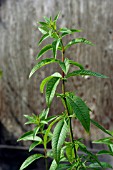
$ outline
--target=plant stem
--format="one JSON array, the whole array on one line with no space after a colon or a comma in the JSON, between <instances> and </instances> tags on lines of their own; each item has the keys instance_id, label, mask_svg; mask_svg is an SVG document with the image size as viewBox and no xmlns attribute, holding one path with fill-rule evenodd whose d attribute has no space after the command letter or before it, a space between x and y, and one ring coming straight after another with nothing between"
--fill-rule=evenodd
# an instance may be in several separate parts
<instances>
[{"instance_id":1,"label":"plant stem","mask_svg":"<svg viewBox=\"0 0 113 170\"><path fill-rule=\"evenodd\" d=\"M67 112L68 116L70 116L69 111L67 105L66 99L65 96L65 82L64 78L65 74L62 70L62 76L63 80L62 85L62 92L64 95L64 100ZM73 133L72 126L71 117L69 117L69 122L70 132L70 136L72 144L74 145L74 141ZM62 62L64 62L64 56L65 50L63 44L63 43L61 40L62 46ZM75 146L74 147L75 160L76 158L77 160L77 152Z\"/></svg>"}]
</instances>

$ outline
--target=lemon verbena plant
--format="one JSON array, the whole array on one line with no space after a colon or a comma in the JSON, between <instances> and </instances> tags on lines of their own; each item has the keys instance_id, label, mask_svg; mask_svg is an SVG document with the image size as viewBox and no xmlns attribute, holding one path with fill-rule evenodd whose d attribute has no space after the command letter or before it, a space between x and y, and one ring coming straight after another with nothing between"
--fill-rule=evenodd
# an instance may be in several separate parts
<instances>
[{"instance_id":1,"label":"lemon verbena plant","mask_svg":"<svg viewBox=\"0 0 113 170\"><path fill-rule=\"evenodd\" d=\"M108 135L112 136L110 132L103 127L94 120L90 118L90 114L91 110L82 99L73 92L68 92L65 90L66 84L71 76L94 76L100 78L107 78L107 76L94 72L90 70L86 70L83 65L65 56L65 52L72 46L81 43L93 46L93 43L85 38L79 38L73 39L64 46L63 37L79 32L81 31L76 29L62 28L58 28L57 23L59 13L54 19L45 17L43 22L38 22L38 28L42 35L42 36L38 43L38 47L45 40L49 38L52 39L52 43L45 46L41 49L36 58L38 62L33 68L29 76L30 77L43 66L55 63L57 63L62 70L59 72L55 72L54 74L50 75L43 80L40 85L40 91L45 94L46 102L46 108L38 115L32 114L31 116L25 115L28 120L25 124L33 124L36 126L32 130L27 132L18 139L18 141L24 140L28 140L33 141L29 148L29 151L33 150L37 146L41 144L44 148L44 154L36 154L32 155L26 159L22 165L21 164L20 170L24 169L30 164L34 161L40 158L45 159L46 169L53 170L64 170L62 169L71 170L102 169L107 167L111 168L111 165L105 162L100 162L97 155L90 152L87 148L82 142L82 139L75 139L73 134L72 119L75 119L79 121L87 133L90 133L90 124L94 125ZM49 116L49 112L53 99L55 95L60 98L64 107L64 111L60 114ZM41 60L41 58L47 51L52 50L53 57L47 58ZM62 85L61 88L63 93L56 93L57 87L61 81ZM47 146L48 142L51 142L52 149L48 152ZM47 160L48 157L51 157L53 161L49 167ZM70 72L70 68L72 65L75 66L75 71ZM78 154L79 149L84 154ZM60 60L58 57L57 51L59 51Z\"/></svg>"}]
</instances>

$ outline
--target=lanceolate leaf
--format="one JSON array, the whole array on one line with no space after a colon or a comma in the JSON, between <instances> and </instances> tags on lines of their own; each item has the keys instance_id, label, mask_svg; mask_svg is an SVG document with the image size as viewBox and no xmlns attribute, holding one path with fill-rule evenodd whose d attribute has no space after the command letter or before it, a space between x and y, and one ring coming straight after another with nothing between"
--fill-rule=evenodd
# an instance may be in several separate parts
<instances>
[{"instance_id":1,"label":"lanceolate leaf","mask_svg":"<svg viewBox=\"0 0 113 170\"><path fill-rule=\"evenodd\" d=\"M59 17L60 13L60 12L55 16L54 21L57 21Z\"/></svg>"},{"instance_id":2,"label":"lanceolate leaf","mask_svg":"<svg viewBox=\"0 0 113 170\"><path fill-rule=\"evenodd\" d=\"M48 58L43 60L42 60L36 64L33 68L30 73L29 78L40 68L43 66L47 65L48 64L58 62L56 59L52 58Z\"/></svg>"},{"instance_id":3,"label":"lanceolate leaf","mask_svg":"<svg viewBox=\"0 0 113 170\"><path fill-rule=\"evenodd\" d=\"M41 82L40 87L40 92L43 93L44 88L47 82L53 77L57 77L61 78L62 77L60 73L57 72L52 75L47 77Z\"/></svg>"},{"instance_id":4,"label":"lanceolate leaf","mask_svg":"<svg viewBox=\"0 0 113 170\"><path fill-rule=\"evenodd\" d=\"M52 43L53 53L54 58L56 58L57 52L58 47L60 42L60 39L56 40Z\"/></svg>"},{"instance_id":5,"label":"lanceolate leaf","mask_svg":"<svg viewBox=\"0 0 113 170\"><path fill-rule=\"evenodd\" d=\"M49 170L56 170L58 165L57 164L55 160L52 161L52 162Z\"/></svg>"},{"instance_id":6,"label":"lanceolate leaf","mask_svg":"<svg viewBox=\"0 0 113 170\"><path fill-rule=\"evenodd\" d=\"M62 37L66 36L64 35L72 34L76 32L81 32L81 30L71 29L66 28L62 28L59 30L62 34Z\"/></svg>"},{"instance_id":7,"label":"lanceolate leaf","mask_svg":"<svg viewBox=\"0 0 113 170\"><path fill-rule=\"evenodd\" d=\"M93 143L102 144L111 145L112 144L113 146L113 137L107 137L97 140L93 141Z\"/></svg>"},{"instance_id":8,"label":"lanceolate leaf","mask_svg":"<svg viewBox=\"0 0 113 170\"><path fill-rule=\"evenodd\" d=\"M59 84L60 80L60 78L58 77L54 77L50 79L47 84L46 89L46 100L48 107L49 107L54 97L57 86Z\"/></svg>"},{"instance_id":9,"label":"lanceolate leaf","mask_svg":"<svg viewBox=\"0 0 113 170\"><path fill-rule=\"evenodd\" d=\"M33 137L33 133L35 133L33 131L29 131L27 132L18 139L18 141L24 140L27 141L27 140L40 141L41 143L42 139L41 138L37 136Z\"/></svg>"},{"instance_id":10,"label":"lanceolate leaf","mask_svg":"<svg viewBox=\"0 0 113 170\"><path fill-rule=\"evenodd\" d=\"M43 26L39 27L38 26L39 31L43 34L47 34L49 30L45 27Z\"/></svg>"},{"instance_id":11,"label":"lanceolate leaf","mask_svg":"<svg viewBox=\"0 0 113 170\"><path fill-rule=\"evenodd\" d=\"M57 121L61 119L61 117L59 117L57 118L51 122L46 131L44 137L44 147L46 150L47 146L47 142L48 136L50 132L52 127Z\"/></svg>"},{"instance_id":12,"label":"lanceolate leaf","mask_svg":"<svg viewBox=\"0 0 113 170\"><path fill-rule=\"evenodd\" d=\"M66 137L68 131L68 127L67 123L63 120L60 120L62 121L58 122L54 130L52 140L52 147L54 158L58 164L58 161L59 163L60 157L61 149Z\"/></svg>"},{"instance_id":13,"label":"lanceolate leaf","mask_svg":"<svg viewBox=\"0 0 113 170\"><path fill-rule=\"evenodd\" d=\"M47 51L52 49L52 45L51 44L47 44L49 45L44 46L40 51L38 54L38 57L37 55L36 60L40 58L43 54L47 52Z\"/></svg>"},{"instance_id":14,"label":"lanceolate leaf","mask_svg":"<svg viewBox=\"0 0 113 170\"><path fill-rule=\"evenodd\" d=\"M102 150L97 153L99 155L104 155L102 154L109 155L113 156L113 152L106 150Z\"/></svg>"},{"instance_id":15,"label":"lanceolate leaf","mask_svg":"<svg viewBox=\"0 0 113 170\"><path fill-rule=\"evenodd\" d=\"M29 152L34 149L37 145L41 144L41 142L37 141L36 141L32 143L29 148Z\"/></svg>"},{"instance_id":16,"label":"lanceolate leaf","mask_svg":"<svg viewBox=\"0 0 113 170\"><path fill-rule=\"evenodd\" d=\"M50 36L49 35L48 33L44 35L43 35L39 41L38 44L39 45L46 39Z\"/></svg>"},{"instance_id":17,"label":"lanceolate leaf","mask_svg":"<svg viewBox=\"0 0 113 170\"><path fill-rule=\"evenodd\" d=\"M47 77L41 82L40 87L40 92L43 93L44 89L44 88L46 84L52 77L53 76L49 76Z\"/></svg>"},{"instance_id":18,"label":"lanceolate leaf","mask_svg":"<svg viewBox=\"0 0 113 170\"><path fill-rule=\"evenodd\" d=\"M80 122L83 126L88 133L90 129L90 120L89 109L85 103L84 103L82 99L77 96L71 95L67 95L66 97L67 103L69 103L73 110L76 116L79 120Z\"/></svg>"},{"instance_id":19,"label":"lanceolate leaf","mask_svg":"<svg viewBox=\"0 0 113 170\"><path fill-rule=\"evenodd\" d=\"M90 45L95 45L93 43L88 40L84 38L78 38L74 39L68 43L65 47L65 49L69 48L71 45L79 43L82 43Z\"/></svg>"},{"instance_id":20,"label":"lanceolate leaf","mask_svg":"<svg viewBox=\"0 0 113 170\"><path fill-rule=\"evenodd\" d=\"M109 135L112 136L110 132L109 134L109 131L108 131L102 126L98 123L92 119L90 119L91 123L104 132Z\"/></svg>"},{"instance_id":21,"label":"lanceolate leaf","mask_svg":"<svg viewBox=\"0 0 113 170\"><path fill-rule=\"evenodd\" d=\"M86 75L93 76L101 78L108 78L108 77L99 73L94 72L89 70L85 70L83 69L81 70L77 70L72 72L68 74L67 74L66 78L73 76L78 76L82 75L85 76Z\"/></svg>"},{"instance_id":22,"label":"lanceolate leaf","mask_svg":"<svg viewBox=\"0 0 113 170\"><path fill-rule=\"evenodd\" d=\"M75 65L76 66L80 68L80 69L84 69L84 67L79 63L72 60L69 60L69 64Z\"/></svg>"},{"instance_id":23,"label":"lanceolate leaf","mask_svg":"<svg viewBox=\"0 0 113 170\"><path fill-rule=\"evenodd\" d=\"M67 74L68 71L69 69L70 64L69 66L69 61L66 57L64 61L65 62L59 61L59 64L64 73Z\"/></svg>"},{"instance_id":24,"label":"lanceolate leaf","mask_svg":"<svg viewBox=\"0 0 113 170\"><path fill-rule=\"evenodd\" d=\"M26 159L22 165L21 166L19 170L23 170L24 169L28 166L33 162L38 159L42 157L45 157L41 154L36 154L32 155Z\"/></svg>"}]
</instances>

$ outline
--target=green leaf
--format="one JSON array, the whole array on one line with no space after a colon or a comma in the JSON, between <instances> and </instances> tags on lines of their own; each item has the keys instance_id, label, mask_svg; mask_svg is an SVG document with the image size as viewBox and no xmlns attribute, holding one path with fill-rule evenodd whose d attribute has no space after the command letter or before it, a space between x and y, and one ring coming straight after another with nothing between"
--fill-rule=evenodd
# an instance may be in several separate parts
<instances>
[{"instance_id":1,"label":"green leaf","mask_svg":"<svg viewBox=\"0 0 113 170\"><path fill-rule=\"evenodd\" d=\"M19 170L23 170L24 169L28 166L33 162L38 159L42 157L45 157L41 154L36 154L32 155L26 159L22 165L21 166Z\"/></svg>"},{"instance_id":2,"label":"green leaf","mask_svg":"<svg viewBox=\"0 0 113 170\"><path fill-rule=\"evenodd\" d=\"M45 22L38 22L39 24L45 27L48 27L48 24Z\"/></svg>"},{"instance_id":3,"label":"green leaf","mask_svg":"<svg viewBox=\"0 0 113 170\"><path fill-rule=\"evenodd\" d=\"M81 32L81 30L71 29L66 28L62 28L58 31L62 33L62 35L60 36L64 37L65 35L72 34L76 32Z\"/></svg>"},{"instance_id":4,"label":"green leaf","mask_svg":"<svg viewBox=\"0 0 113 170\"><path fill-rule=\"evenodd\" d=\"M80 122L87 132L91 131L90 130L90 120L89 109L82 99L77 96L73 95L74 94L68 93L70 94L66 96L66 100L68 104L69 103L73 110L76 116Z\"/></svg>"},{"instance_id":5,"label":"green leaf","mask_svg":"<svg viewBox=\"0 0 113 170\"><path fill-rule=\"evenodd\" d=\"M58 77L52 77L48 82L46 88L46 100L48 107L49 107L54 97L57 86L59 84L60 80L60 78Z\"/></svg>"},{"instance_id":6,"label":"green leaf","mask_svg":"<svg viewBox=\"0 0 113 170\"><path fill-rule=\"evenodd\" d=\"M40 92L43 93L44 89L45 86L48 81L53 77L60 77L61 78L62 77L60 73L57 72L53 74L52 75L47 77L41 82L40 87Z\"/></svg>"},{"instance_id":7,"label":"green leaf","mask_svg":"<svg viewBox=\"0 0 113 170\"><path fill-rule=\"evenodd\" d=\"M104 154L107 155L105 154L113 156L113 152L106 150L102 150L98 152L97 155L102 155Z\"/></svg>"},{"instance_id":8,"label":"green leaf","mask_svg":"<svg viewBox=\"0 0 113 170\"><path fill-rule=\"evenodd\" d=\"M75 65L76 66L80 68L80 69L84 69L84 67L79 63L72 60L69 60L69 64Z\"/></svg>"},{"instance_id":9,"label":"green leaf","mask_svg":"<svg viewBox=\"0 0 113 170\"><path fill-rule=\"evenodd\" d=\"M57 52L58 47L60 42L60 39L56 39L58 40L53 41L52 46L53 50L53 54L54 58L56 58Z\"/></svg>"},{"instance_id":10,"label":"green leaf","mask_svg":"<svg viewBox=\"0 0 113 170\"><path fill-rule=\"evenodd\" d=\"M44 16L45 21L48 23L50 23L50 19L48 17Z\"/></svg>"},{"instance_id":11,"label":"green leaf","mask_svg":"<svg viewBox=\"0 0 113 170\"><path fill-rule=\"evenodd\" d=\"M108 77L99 73L93 72L89 70L85 70L81 69L83 70L77 70L72 72L68 74L67 74L66 78L68 78L72 76L78 76L82 75L85 76L86 75L93 76L101 78L108 78Z\"/></svg>"},{"instance_id":12,"label":"green leaf","mask_svg":"<svg viewBox=\"0 0 113 170\"><path fill-rule=\"evenodd\" d=\"M111 168L113 167L109 164L105 162L100 162L102 166L102 167L97 163L93 163L89 165L90 168L94 168L98 170L97 168Z\"/></svg>"},{"instance_id":13,"label":"green leaf","mask_svg":"<svg viewBox=\"0 0 113 170\"><path fill-rule=\"evenodd\" d=\"M33 131L33 139L34 139L38 132L40 128L39 126L36 126Z\"/></svg>"},{"instance_id":14,"label":"green leaf","mask_svg":"<svg viewBox=\"0 0 113 170\"><path fill-rule=\"evenodd\" d=\"M44 88L46 84L52 77L53 76L49 76L47 77L41 82L40 87L40 92L43 93L44 89Z\"/></svg>"},{"instance_id":15,"label":"green leaf","mask_svg":"<svg viewBox=\"0 0 113 170\"><path fill-rule=\"evenodd\" d=\"M68 43L65 47L65 50L71 46L71 45L79 43L82 43L90 45L95 45L93 43L88 40L84 38L78 38L74 39Z\"/></svg>"},{"instance_id":16,"label":"green leaf","mask_svg":"<svg viewBox=\"0 0 113 170\"><path fill-rule=\"evenodd\" d=\"M74 150L72 144L68 144L66 147L66 155L70 163L72 163L74 158Z\"/></svg>"},{"instance_id":17,"label":"green leaf","mask_svg":"<svg viewBox=\"0 0 113 170\"><path fill-rule=\"evenodd\" d=\"M36 58L36 60L40 58L43 54L47 52L47 51L52 49L52 45L50 44L49 44L45 46L41 49Z\"/></svg>"},{"instance_id":18,"label":"green leaf","mask_svg":"<svg viewBox=\"0 0 113 170\"><path fill-rule=\"evenodd\" d=\"M109 144L111 145L108 145L108 147L111 153L112 152L113 154L113 144Z\"/></svg>"},{"instance_id":19,"label":"green leaf","mask_svg":"<svg viewBox=\"0 0 113 170\"><path fill-rule=\"evenodd\" d=\"M113 146L113 137L107 137L97 140L93 141L93 143L102 144L110 145L111 143Z\"/></svg>"},{"instance_id":20,"label":"green leaf","mask_svg":"<svg viewBox=\"0 0 113 170\"><path fill-rule=\"evenodd\" d=\"M40 119L42 120L46 120L49 112L49 108L45 109L47 110L44 109L39 116Z\"/></svg>"},{"instance_id":21,"label":"green leaf","mask_svg":"<svg viewBox=\"0 0 113 170\"><path fill-rule=\"evenodd\" d=\"M3 73L3 72L0 68L0 79L2 77Z\"/></svg>"},{"instance_id":22,"label":"green leaf","mask_svg":"<svg viewBox=\"0 0 113 170\"><path fill-rule=\"evenodd\" d=\"M56 170L57 168L57 164L55 160L52 161L52 162L49 170Z\"/></svg>"},{"instance_id":23,"label":"green leaf","mask_svg":"<svg viewBox=\"0 0 113 170\"><path fill-rule=\"evenodd\" d=\"M55 16L54 21L57 21L59 17L60 13L60 12Z\"/></svg>"},{"instance_id":24,"label":"green leaf","mask_svg":"<svg viewBox=\"0 0 113 170\"><path fill-rule=\"evenodd\" d=\"M39 45L46 39L50 36L49 35L48 33L44 35L43 35L39 41L38 44Z\"/></svg>"},{"instance_id":25,"label":"green leaf","mask_svg":"<svg viewBox=\"0 0 113 170\"><path fill-rule=\"evenodd\" d=\"M33 136L33 131L29 131L27 132L23 135L16 141L19 141L24 140L25 141L29 140L36 141L40 141L41 143L42 139L40 137L36 136L35 137L34 139Z\"/></svg>"},{"instance_id":26,"label":"green leaf","mask_svg":"<svg viewBox=\"0 0 113 170\"><path fill-rule=\"evenodd\" d=\"M61 149L66 137L68 131L68 127L67 123L63 120L62 120L58 122L54 130L52 140L52 147L54 158L56 161L58 163L60 159Z\"/></svg>"},{"instance_id":27,"label":"green leaf","mask_svg":"<svg viewBox=\"0 0 113 170\"><path fill-rule=\"evenodd\" d=\"M70 64L69 66L69 61L66 57L64 61L65 62L59 61L59 64L64 73L67 74L68 71L69 69Z\"/></svg>"},{"instance_id":28,"label":"green leaf","mask_svg":"<svg viewBox=\"0 0 113 170\"><path fill-rule=\"evenodd\" d=\"M41 144L43 142L36 141L32 143L29 148L29 152L34 149L37 145Z\"/></svg>"},{"instance_id":29,"label":"green leaf","mask_svg":"<svg viewBox=\"0 0 113 170\"><path fill-rule=\"evenodd\" d=\"M52 58L48 58L43 60L42 60L36 64L33 68L30 73L29 78L40 68L48 64L58 62L56 59Z\"/></svg>"},{"instance_id":30,"label":"green leaf","mask_svg":"<svg viewBox=\"0 0 113 170\"><path fill-rule=\"evenodd\" d=\"M44 139L44 147L46 150L47 146L47 139L49 134L52 127L57 121L61 119L61 117L57 117L56 119L52 121L48 127L45 132Z\"/></svg>"},{"instance_id":31,"label":"green leaf","mask_svg":"<svg viewBox=\"0 0 113 170\"><path fill-rule=\"evenodd\" d=\"M108 131L102 126L98 123L92 119L90 119L91 123L94 125L107 134L111 136L111 132L110 134L109 131Z\"/></svg>"},{"instance_id":32,"label":"green leaf","mask_svg":"<svg viewBox=\"0 0 113 170\"><path fill-rule=\"evenodd\" d=\"M50 30L46 28L48 27L40 26L42 27L38 27L39 31L43 34L47 34L49 31Z\"/></svg>"}]
</instances>

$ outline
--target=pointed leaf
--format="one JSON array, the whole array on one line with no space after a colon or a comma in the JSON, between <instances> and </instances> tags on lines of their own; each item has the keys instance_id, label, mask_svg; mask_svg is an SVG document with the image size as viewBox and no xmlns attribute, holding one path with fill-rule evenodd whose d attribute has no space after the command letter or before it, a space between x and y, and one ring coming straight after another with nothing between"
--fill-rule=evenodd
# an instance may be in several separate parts
<instances>
[{"instance_id":1,"label":"pointed leaf","mask_svg":"<svg viewBox=\"0 0 113 170\"><path fill-rule=\"evenodd\" d=\"M40 119L43 120L47 119L48 114L49 112L49 108L45 109L47 110L44 109L39 116Z\"/></svg>"},{"instance_id":2,"label":"pointed leaf","mask_svg":"<svg viewBox=\"0 0 113 170\"><path fill-rule=\"evenodd\" d=\"M67 74L66 78L73 76L77 76L84 75L85 76L86 75L93 76L101 78L108 78L108 77L99 73L93 72L89 70L85 70L81 69L83 70L77 70L72 72L68 74Z\"/></svg>"},{"instance_id":3,"label":"pointed leaf","mask_svg":"<svg viewBox=\"0 0 113 170\"><path fill-rule=\"evenodd\" d=\"M39 126L36 126L33 131L33 139L34 139L38 132L40 128Z\"/></svg>"},{"instance_id":4,"label":"pointed leaf","mask_svg":"<svg viewBox=\"0 0 113 170\"><path fill-rule=\"evenodd\" d=\"M39 41L38 44L39 45L46 39L50 36L49 35L48 33L44 35L43 35Z\"/></svg>"},{"instance_id":5,"label":"pointed leaf","mask_svg":"<svg viewBox=\"0 0 113 170\"><path fill-rule=\"evenodd\" d=\"M29 131L27 132L18 139L18 141L24 140L25 141L30 140L37 141L41 141L43 140L39 137L37 136L36 135L34 139L33 136L33 131Z\"/></svg>"},{"instance_id":6,"label":"pointed leaf","mask_svg":"<svg viewBox=\"0 0 113 170\"><path fill-rule=\"evenodd\" d=\"M52 43L53 53L54 58L56 58L57 52L58 47L60 42L60 39L56 40Z\"/></svg>"},{"instance_id":7,"label":"pointed leaf","mask_svg":"<svg viewBox=\"0 0 113 170\"><path fill-rule=\"evenodd\" d=\"M102 144L110 145L111 143L113 146L113 137L107 137L97 140L93 141L93 143Z\"/></svg>"},{"instance_id":8,"label":"pointed leaf","mask_svg":"<svg viewBox=\"0 0 113 170\"><path fill-rule=\"evenodd\" d=\"M64 61L65 62L63 62L59 60L59 64L64 73L67 74L67 73L69 69L69 65L70 67L69 62L69 61L66 57Z\"/></svg>"},{"instance_id":9,"label":"pointed leaf","mask_svg":"<svg viewBox=\"0 0 113 170\"><path fill-rule=\"evenodd\" d=\"M70 95L66 96L67 103L69 103L73 110L76 116L79 120L80 122L83 126L88 133L90 129L90 120L89 109L85 103L84 103L82 99L77 96L72 95L68 94Z\"/></svg>"},{"instance_id":10,"label":"pointed leaf","mask_svg":"<svg viewBox=\"0 0 113 170\"><path fill-rule=\"evenodd\" d=\"M48 17L44 16L45 21L48 23L50 22L50 19Z\"/></svg>"},{"instance_id":11,"label":"pointed leaf","mask_svg":"<svg viewBox=\"0 0 113 170\"><path fill-rule=\"evenodd\" d=\"M61 78L62 77L60 73L57 72L53 74L52 75L47 77L41 82L40 87L40 92L43 93L44 89L45 86L48 81L53 77L60 77Z\"/></svg>"},{"instance_id":12,"label":"pointed leaf","mask_svg":"<svg viewBox=\"0 0 113 170\"><path fill-rule=\"evenodd\" d=\"M21 166L19 170L23 170L24 169L28 166L33 162L38 159L42 157L45 157L41 154L36 154L32 155L26 159L22 165Z\"/></svg>"},{"instance_id":13,"label":"pointed leaf","mask_svg":"<svg viewBox=\"0 0 113 170\"><path fill-rule=\"evenodd\" d=\"M102 155L104 154L107 155L105 154L113 156L113 152L106 150L102 150L98 152L97 155Z\"/></svg>"},{"instance_id":14,"label":"pointed leaf","mask_svg":"<svg viewBox=\"0 0 113 170\"><path fill-rule=\"evenodd\" d=\"M58 165L57 164L55 160L52 161L52 162L49 170L56 170Z\"/></svg>"},{"instance_id":15,"label":"pointed leaf","mask_svg":"<svg viewBox=\"0 0 113 170\"><path fill-rule=\"evenodd\" d=\"M68 127L67 123L63 120L62 120L58 122L54 130L52 140L52 147L54 158L56 161L57 162L59 162L60 159L61 149L66 137L68 131Z\"/></svg>"},{"instance_id":16,"label":"pointed leaf","mask_svg":"<svg viewBox=\"0 0 113 170\"><path fill-rule=\"evenodd\" d=\"M72 60L69 60L69 64L75 65L76 66L80 68L80 69L84 69L84 67L79 63Z\"/></svg>"},{"instance_id":17,"label":"pointed leaf","mask_svg":"<svg viewBox=\"0 0 113 170\"><path fill-rule=\"evenodd\" d=\"M71 29L66 28L62 28L59 30L62 34L62 37L66 36L64 35L72 34L76 32L81 32L81 30Z\"/></svg>"},{"instance_id":18,"label":"pointed leaf","mask_svg":"<svg viewBox=\"0 0 113 170\"><path fill-rule=\"evenodd\" d=\"M34 149L37 145L41 144L43 142L36 141L32 143L29 148L29 152Z\"/></svg>"},{"instance_id":19,"label":"pointed leaf","mask_svg":"<svg viewBox=\"0 0 113 170\"><path fill-rule=\"evenodd\" d=\"M65 47L65 50L71 46L71 45L79 43L82 43L90 45L95 45L93 43L88 40L84 38L78 38L74 39L68 43Z\"/></svg>"},{"instance_id":20,"label":"pointed leaf","mask_svg":"<svg viewBox=\"0 0 113 170\"><path fill-rule=\"evenodd\" d=\"M92 119L90 119L91 123L97 127L104 132L109 135L112 136L110 132L109 134L109 131L108 131L102 126L98 123Z\"/></svg>"},{"instance_id":21,"label":"pointed leaf","mask_svg":"<svg viewBox=\"0 0 113 170\"><path fill-rule=\"evenodd\" d=\"M52 45L50 44L49 44L45 46L41 49L36 58L36 60L40 58L43 54L47 52L47 51L52 49Z\"/></svg>"},{"instance_id":22,"label":"pointed leaf","mask_svg":"<svg viewBox=\"0 0 113 170\"><path fill-rule=\"evenodd\" d=\"M50 30L43 26L39 27L38 26L39 31L43 34L47 34L49 31Z\"/></svg>"},{"instance_id":23,"label":"pointed leaf","mask_svg":"<svg viewBox=\"0 0 113 170\"><path fill-rule=\"evenodd\" d=\"M58 62L56 59L52 58L48 58L43 60L42 60L36 64L33 68L30 73L29 78L40 68L48 64Z\"/></svg>"},{"instance_id":24,"label":"pointed leaf","mask_svg":"<svg viewBox=\"0 0 113 170\"><path fill-rule=\"evenodd\" d=\"M54 97L57 86L59 84L60 80L60 78L58 77L52 77L48 82L46 88L46 100L48 107L49 107Z\"/></svg>"},{"instance_id":25,"label":"pointed leaf","mask_svg":"<svg viewBox=\"0 0 113 170\"><path fill-rule=\"evenodd\" d=\"M47 146L47 139L49 134L52 127L57 121L61 119L61 117L57 117L54 121L53 119L53 123L52 121L46 130L44 137L44 147L46 150Z\"/></svg>"},{"instance_id":26,"label":"pointed leaf","mask_svg":"<svg viewBox=\"0 0 113 170\"><path fill-rule=\"evenodd\" d=\"M57 21L59 17L60 13L60 12L55 16L54 21Z\"/></svg>"}]
</instances>

